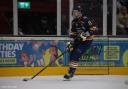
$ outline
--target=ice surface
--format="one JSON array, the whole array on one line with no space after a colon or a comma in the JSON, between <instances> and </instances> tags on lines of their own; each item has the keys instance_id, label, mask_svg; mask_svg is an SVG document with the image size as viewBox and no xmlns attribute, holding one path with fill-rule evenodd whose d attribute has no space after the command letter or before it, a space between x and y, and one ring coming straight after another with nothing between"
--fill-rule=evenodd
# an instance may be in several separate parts
<instances>
[{"instance_id":1,"label":"ice surface","mask_svg":"<svg viewBox=\"0 0 128 89\"><path fill-rule=\"evenodd\" d=\"M127 79L128 82L128 76L111 75L78 75L74 77L72 77L74 78L70 80L72 81L64 81L63 76L40 76L36 77L32 80L25 82L22 81L22 80L27 77L0 77L0 89L128 89L128 84L125 83Z\"/></svg>"}]
</instances>

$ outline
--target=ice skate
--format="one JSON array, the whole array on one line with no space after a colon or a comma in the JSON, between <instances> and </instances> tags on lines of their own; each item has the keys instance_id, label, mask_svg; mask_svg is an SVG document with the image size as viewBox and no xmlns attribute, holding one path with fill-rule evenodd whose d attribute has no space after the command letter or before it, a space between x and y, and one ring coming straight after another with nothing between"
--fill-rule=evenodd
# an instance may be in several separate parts
<instances>
[{"instance_id":1,"label":"ice skate","mask_svg":"<svg viewBox=\"0 0 128 89\"><path fill-rule=\"evenodd\" d=\"M66 74L64 75L64 79L69 80L73 77L75 72L76 68L74 68L70 67L68 74Z\"/></svg>"},{"instance_id":2,"label":"ice skate","mask_svg":"<svg viewBox=\"0 0 128 89\"><path fill-rule=\"evenodd\" d=\"M72 73L67 73L69 74L65 74L64 77L65 80L69 80L75 75Z\"/></svg>"}]
</instances>

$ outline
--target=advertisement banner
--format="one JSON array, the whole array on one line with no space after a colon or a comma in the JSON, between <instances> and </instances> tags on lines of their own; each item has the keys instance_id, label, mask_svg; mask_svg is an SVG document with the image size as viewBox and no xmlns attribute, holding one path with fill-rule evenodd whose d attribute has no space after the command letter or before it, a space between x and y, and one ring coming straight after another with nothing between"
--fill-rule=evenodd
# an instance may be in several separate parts
<instances>
[{"instance_id":1,"label":"advertisement banner","mask_svg":"<svg viewBox=\"0 0 128 89\"><path fill-rule=\"evenodd\" d=\"M3 41L1 39L0 44L0 66L20 66L18 67L26 66L24 67L29 66L46 66L50 61L54 61L57 56L61 54L61 53L65 51L65 42L63 41L47 40L42 40L44 41L38 40L25 40L17 41L19 40L15 41L16 40L7 41L9 40ZM52 66L60 66L65 65L64 61L65 55L64 55L60 57L56 62L51 65Z\"/></svg>"},{"instance_id":2,"label":"advertisement banner","mask_svg":"<svg viewBox=\"0 0 128 89\"><path fill-rule=\"evenodd\" d=\"M119 66L117 67L122 66L120 67L124 66L128 66L128 40L125 38L120 38L122 39L116 38L111 38L107 39L109 38L101 39L103 38L99 39L101 38L98 39L93 41L92 45L85 53L80 59L79 66L108 66L106 67L113 66Z\"/></svg>"},{"instance_id":3,"label":"advertisement banner","mask_svg":"<svg viewBox=\"0 0 128 89\"><path fill-rule=\"evenodd\" d=\"M54 61L57 56L58 56L66 50L66 42L69 40L65 37L64 39L64 37L59 39L59 37L54 38L56 39L49 40L52 38L44 37L43 39L41 38L37 38L39 39L34 38L26 39L28 37L22 37L22 41L21 38L8 38L11 40L6 40L8 39L7 36L5 40L5 38L1 38L0 43L0 66L3 67L12 67L10 66L23 67L41 66L45 66L50 63L48 62ZM101 66L105 67L114 66L114 67L119 66L123 67L124 66L128 66L128 39L126 38L109 38L109 40L106 36L106 38L101 37L103 38L95 38L92 43L91 47L87 50L79 60L79 66L90 66L88 67L95 66ZM50 66L67 66L69 61L69 55L67 52L66 54L62 56L54 63Z\"/></svg>"}]
</instances>

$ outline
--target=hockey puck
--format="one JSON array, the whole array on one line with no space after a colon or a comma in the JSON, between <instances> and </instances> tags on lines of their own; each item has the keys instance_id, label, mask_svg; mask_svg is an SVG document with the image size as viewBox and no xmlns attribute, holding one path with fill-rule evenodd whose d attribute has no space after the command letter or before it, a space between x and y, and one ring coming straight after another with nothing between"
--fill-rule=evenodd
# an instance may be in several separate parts
<instances>
[{"instance_id":1,"label":"hockey puck","mask_svg":"<svg viewBox=\"0 0 128 89\"><path fill-rule=\"evenodd\" d=\"M23 81L28 81L28 79L24 78Z\"/></svg>"}]
</instances>

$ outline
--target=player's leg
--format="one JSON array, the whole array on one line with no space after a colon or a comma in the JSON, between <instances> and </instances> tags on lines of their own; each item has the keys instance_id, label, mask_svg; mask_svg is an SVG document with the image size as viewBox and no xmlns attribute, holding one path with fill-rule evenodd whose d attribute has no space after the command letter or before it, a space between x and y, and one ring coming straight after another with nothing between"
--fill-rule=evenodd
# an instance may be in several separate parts
<instances>
[{"instance_id":1,"label":"player's leg","mask_svg":"<svg viewBox=\"0 0 128 89\"><path fill-rule=\"evenodd\" d=\"M83 55L84 52L90 48L92 41L88 41L86 42L85 42L81 44L75 48L73 50L70 54L70 58L69 67L68 74L64 75L65 80L66 79L69 79L73 77L75 73L76 69L76 68L78 65L79 58Z\"/></svg>"},{"instance_id":2,"label":"player's leg","mask_svg":"<svg viewBox=\"0 0 128 89\"><path fill-rule=\"evenodd\" d=\"M67 74L64 75L64 76L65 79L69 79L73 77L76 70L77 65L78 67L78 62L74 61L71 61L69 66L70 66Z\"/></svg>"},{"instance_id":3,"label":"player's leg","mask_svg":"<svg viewBox=\"0 0 128 89\"><path fill-rule=\"evenodd\" d=\"M81 47L79 45L78 47L73 49L73 51L71 51L70 56L69 65L69 69L67 74L65 75L64 76L65 79L69 79L73 77L75 73L76 69L76 68L78 65L79 58L80 58L82 54L82 50L81 52L79 48Z\"/></svg>"}]
</instances>

